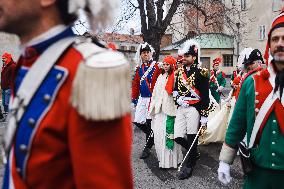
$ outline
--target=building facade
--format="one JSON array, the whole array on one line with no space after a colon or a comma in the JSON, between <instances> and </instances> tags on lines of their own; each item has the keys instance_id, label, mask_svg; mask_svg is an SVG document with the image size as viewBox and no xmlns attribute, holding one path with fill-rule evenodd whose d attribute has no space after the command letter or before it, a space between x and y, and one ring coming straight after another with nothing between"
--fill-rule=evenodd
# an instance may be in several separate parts
<instances>
[{"instance_id":1,"label":"building facade","mask_svg":"<svg viewBox=\"0 0 284 189\"><path fill-rule=\"evenodd\" d=\"M259 49L263 53L264 53L268 36L268 33L270 29L272 22L276 15L278 15L284 5L284 0L260 0L262 1L256 0L227 0L227 6L232 7L238 10L238 14L234 15L235 23L239 23L239 36L236 38L239 38L239 49L240 51L246 47L250 47ZM236 43L236 49L238 48Z\"/></svg>"}]
</instances>

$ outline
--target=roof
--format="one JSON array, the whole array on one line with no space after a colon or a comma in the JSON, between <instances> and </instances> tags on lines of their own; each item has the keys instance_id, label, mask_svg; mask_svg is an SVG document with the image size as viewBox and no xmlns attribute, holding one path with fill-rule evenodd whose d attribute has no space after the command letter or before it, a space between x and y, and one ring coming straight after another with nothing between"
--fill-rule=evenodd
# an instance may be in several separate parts
<instances>
[{"instance_id":1,"label":"roof","mask_svg":"<svg viewBox=\"0 0 284 189\"><path fill-rule=\"evenodd\" d=\"M129 35L125 34L111 33L104 33L103 35L99 35L98 38L103 41L108 42L125 42L134 43L138 44L143 43L143 39L141 35Z\"/></svg>"},{"instance_id":2,"label":"roof","mask_svg":"<svg viewBox=\"0 0 284 189\"><path fill-rule=\"evenodd\" d=\"M234 38L231 36L225 34L219 33L203 33L193 38L192 39L196 40L200 45L201 49L233 49L234 47ZM173 44L162 49L162 51L177 50L178 50L187 39L188 38L185 38Z\"/></svg>"},{"instance_id":3,"label":"roof","mask_svg":"<svg viewBox=\"0 0 284 189\"><path fill-rule=\"evenodd\" d=\"M142 35L131 35L127 34L109 33L104 33L102 34L97 36L99 40L109 43L107 42L113 42L118 43L123 42L133 44L139 44L143 43L143 40ZM162 37L161 42L161 48L168 46L170 44L172 44L172 34L166 34Z\"/></svg>"}]
</instances>

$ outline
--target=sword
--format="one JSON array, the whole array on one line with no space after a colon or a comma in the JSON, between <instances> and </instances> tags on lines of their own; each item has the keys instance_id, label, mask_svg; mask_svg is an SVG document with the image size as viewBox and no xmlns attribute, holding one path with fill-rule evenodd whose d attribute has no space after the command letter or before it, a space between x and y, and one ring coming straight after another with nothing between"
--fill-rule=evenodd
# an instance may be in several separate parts
<instances>
[{"instance_id":1,"label":"sword","mask_svg":"<svg viewBox=\"0 0 284 189\"><path fill-rule=\"evenodd\" d=\"M188 156L188 155L192 148L199 135L201 132L201 131L205 132L204 131L203 127L207 127L205 125L201 125L192 143L184 158L181 163L178 169L179 173L184 163Z\"/></svg>"},{"instance_id":2,"label":"sword","mask_svg":"<svg viewBox=\"0 0 284 189\"><path fill-rule=\"evenodd\" d=\"M143 152L144 151L149 141L153 134L153 130L151 130L149 137L147 139L146 143L143 148Z\"/></svg>"}]
</instances>

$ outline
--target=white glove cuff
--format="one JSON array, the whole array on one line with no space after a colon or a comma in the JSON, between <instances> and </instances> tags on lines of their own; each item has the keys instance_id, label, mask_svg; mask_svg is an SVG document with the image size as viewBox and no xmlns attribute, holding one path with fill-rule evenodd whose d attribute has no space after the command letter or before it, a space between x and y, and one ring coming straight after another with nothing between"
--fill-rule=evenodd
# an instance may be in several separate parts
<instances>
[{"instance_id":1,"label":"white glove cuff","mask_svg":"<svg viewBox=\"0 0 284 189\"><path fill-rule=\"evenodd\" d=\"M223 145L220 153L219 160L226 163L231 165L233 162L235 158L237 152L238 151L230 147L224 143L223 144Z\"/></svg>"}]
</instances>

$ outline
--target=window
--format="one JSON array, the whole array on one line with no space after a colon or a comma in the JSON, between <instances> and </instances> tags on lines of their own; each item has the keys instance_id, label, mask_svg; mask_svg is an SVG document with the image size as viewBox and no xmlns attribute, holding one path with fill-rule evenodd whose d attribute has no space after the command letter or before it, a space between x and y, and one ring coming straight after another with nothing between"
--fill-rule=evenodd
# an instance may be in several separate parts
<instances>
[{"instance_id":1,"label":"window","mask_svg":"<svg viewBox=\"0 0 284 189\"><path fill-rule=\"evenodd\" d=\"M233 55L231 54L224 54L223 57L223 67L233 67Z\"/></svg>"},{"instance_id":2,"label":"window","mask_svg":"<svg viewBox=\"0 0 284 189\"><path fill-rule=\"evenodd\" d=\"M241 0L241 10L246 10L247 6L246 8L246 0Z\"/></svg>"},{"instance_id":3,"label":"window","mask_svg":"<svg viewBox=\"0 0 284 189\"><path fill-rule=\"evenodd\" d=\"M127 50L127 47L125 46L120 46L120 49L123 50Z\"/></svg>"},{"instance_id":4,"label":"window","mask_svg":"<svg viewBox=\"0 0 284 189\"><path fill-rule=\"evenodd\" d=\"M272 10L275 12L281 11L281 9L283 5L283 0L273 0L272 5Z\"/></svg>"},{"instance_id":5,"label":"window","mask_svg":"<svg viewBox=\"0 0 284 189\"><path fill-rule=\"evenodd\" d=\"M259 32L260 36L259 34L259 40L264 40L265 38L266 33L265 29L265 25L261 25L259 28Z\"/></svg>"},{"instance_id":6,"label":"window","mask_svg":"<svg viewBox=\"0 0 284 189\"><path fill-rule=\"evenodd\" d=\"M136 51L136 47L135 46L131 46L130 49L132 51Z\"/></svg>"}]
</instances>

